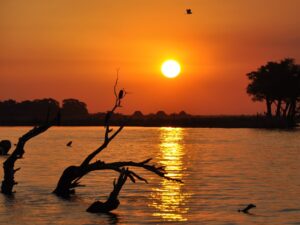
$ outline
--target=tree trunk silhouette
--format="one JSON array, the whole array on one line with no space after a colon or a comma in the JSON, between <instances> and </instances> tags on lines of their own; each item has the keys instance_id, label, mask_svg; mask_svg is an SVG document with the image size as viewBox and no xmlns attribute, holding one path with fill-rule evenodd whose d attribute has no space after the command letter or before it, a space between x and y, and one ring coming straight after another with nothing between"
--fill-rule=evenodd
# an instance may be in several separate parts
<instances>
[{"instance_id":1,"label":"tree trunk silhouette","mask_svg":"<svg viewBox=\"0 0 300 225\"><path fill-rule=\"evenodd\" d=\"M272 105L271 107L272 103L271 100L268 98L266 98L267 113L265 114L269 117L273 116L272 115Z\"/></svg>"},{"instance_id":2,"label":"tree trunk silhouette","mask_svg":"<svg viewBox=\"0 0 300 225\"><path fill-rule=\"evenodd\" d=\"M287 113L290 106L290 102L288 101L286 101L286 103L285 107L283 111L283 117L286 118L287 117Z\"/></svg>"},{"instance_id":3,"label":"tree trunk silhouette","mask_svg":"<svg viewBox=\"0 0 300 225\"><path fill-rule=\"evenodd\" d=\"M292 99L291 102L288 112L288 116L290 120L294 120L295 119L296 109L296 99Z\"/></svg>"},{"instance_id":4,"label":"tree trunk silhouette","mask_svg":"<svg viewBox=\"0 0 300 225\"><path fill-rule=\"evenodd\" d=\"M282 100L280 99L278 99L277 104L276 113L276 117L278 117L278 119L281 115L281 108Z\"/></svg>"},{"instance_id":5,"label":"tree trunk silhouette","mask_svg":"<svg viewBox=\"0 0 300 225\"><path fill-rule=\"evenodd\" d=\"M4 178L2 182L1 189L2 194L11 195L13 192L13 188L17 183L14 179L14 174L21 168L14 169L15 163L17 160L22 158L25 152L24 148L26 143L31 139L35 137L49 129L53 124L59 120L59 114L54 122L47 122L46 124L34 127L34 128L29 131L21 137L20 137L15 149L13 152L7 159L3 164L4 172Z\"/></svg>"}]
</instances>

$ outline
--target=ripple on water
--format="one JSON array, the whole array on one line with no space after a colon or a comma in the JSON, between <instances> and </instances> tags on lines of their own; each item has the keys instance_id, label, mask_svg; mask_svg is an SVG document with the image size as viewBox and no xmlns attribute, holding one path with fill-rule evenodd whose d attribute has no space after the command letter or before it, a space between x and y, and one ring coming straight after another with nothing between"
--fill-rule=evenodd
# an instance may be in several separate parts
<instances>
[{"instance_id":1,"label":"ripple on water","mask_svg":"<svg viewBox=\"0 0 300 225\"><path fill-rule=\"evenodd\" d=\"M112 214L93 215L85 212L86 208L95 200L105 200L112 189L112 181L119 175L111 171L100 171L91 173L81 181L87 186L78 190L76 197L69 201L62 200L51 194L61 173L66 166L79 164L82 158L97 147L102 136L103 127L54 127L26 145L25 158L16 163L22 169L16 173L16 180L20 183L14 188L17 192L13 199L0 195L0 224L142 224L211 224L215 225L234 224L248 225L253 224L300 224L300 188L300 156L299 152L300 140L300 132L281 132L268 130L236 129L193 129L171 128L126 128L97 158L108 162L129 160L140 161L153 157L153 163L165 166L168 176L184 180L183 183L164 180L146 171L137 168L136 172L148 180L149 184L139 182L135 184L127 182L121 192L121 206ZM21 134L30 129L25 127L0 127L0 139L9 139L15 142ZM237 209L241 208L250 203L256 204L257 208L253 209L253 216L238 213ZM73 140L74 146L70 149L65 147L68 140ZM0 157L0 163L4 161L6 157Z\"/></svg>"}]
</instances>

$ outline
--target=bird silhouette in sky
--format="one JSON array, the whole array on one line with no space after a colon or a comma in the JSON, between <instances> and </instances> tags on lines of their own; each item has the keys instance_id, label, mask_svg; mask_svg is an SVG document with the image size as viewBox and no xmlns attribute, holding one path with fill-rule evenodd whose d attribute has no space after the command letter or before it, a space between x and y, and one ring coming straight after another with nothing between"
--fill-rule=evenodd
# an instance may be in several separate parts
<instances>
[{"instance_id":1,"label":"bird silhouette in sky","mask_svg":"<svg viewBox=\"0 0 300 225\"><path fill-rule=\"evenodd\" d=\"M187 9L186 10L186 14L191 15L192 14L192 10L189 8Z\"/></svg>"},{"instance_id":2,"label":"bird silhouette in sky","mask_svg":"<svg viewBox=\"0 0 300 225\"><path fill-rule=\"evenodd\" d=\"M68 147L72 147L72 141L70 141L65 145Z\"/></svg>"}]
</instances>

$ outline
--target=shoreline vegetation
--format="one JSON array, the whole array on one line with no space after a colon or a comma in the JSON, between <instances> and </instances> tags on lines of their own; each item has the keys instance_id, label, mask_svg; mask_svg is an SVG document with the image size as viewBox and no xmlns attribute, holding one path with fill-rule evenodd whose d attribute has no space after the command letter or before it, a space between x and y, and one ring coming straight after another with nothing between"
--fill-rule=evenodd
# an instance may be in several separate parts
<instances>
[{"instance_id":1,"label":"shoreline vegetation","mask_svg":"<svg viewBox=\"0 0 300 225\"><path fill-rule=\"evenodd\" d=\"M29 101L17 102L13 100L7 100L0 103L0 126L34 126L53 119L59 111L61 113L60 126L105 126L105 120L106 112L94 113L89 113L86 104L76 99L64 99L61 108L59 102L53 99L49 98ZM110 122L112 126L131 126L154 127L168 126L179 127L217 128L292 128L296 127L296 123L283 118L271 117L271 118L264 115L221 115L209 116L191 115L183 111L179 113L166 114L164 111L158 111L157 113L144 115L141 111L137 111L130 115L124 115L116 112Z\"/></svg>"},{"instance_id":2,"label":"shoreline vegetation","mask_svg":"<svg viewBox=\"0 0 300 225\"><path fill-rule=\"evenodd\" d=\"M247 116L243 115L239 116L193 116L189 118L185 119L173 119L175 118L159 119L154 118L148 119L138 119L138 120L126 115L120 115L122 118L112 120L111 126L141 127L171 127L194 128L256 128L279 129L289 129L299 127L299 122L295 124L291 124L286 121L274 118L274 119L267 118L262 116ZM104 121L101 119L95 119L83 119L62 121L59 126L104 126ZM0 122L0 127L19 126L36 126L41 122L34 120L36 121L14 121L8 122Z\"/></svg>"}]
</instances>

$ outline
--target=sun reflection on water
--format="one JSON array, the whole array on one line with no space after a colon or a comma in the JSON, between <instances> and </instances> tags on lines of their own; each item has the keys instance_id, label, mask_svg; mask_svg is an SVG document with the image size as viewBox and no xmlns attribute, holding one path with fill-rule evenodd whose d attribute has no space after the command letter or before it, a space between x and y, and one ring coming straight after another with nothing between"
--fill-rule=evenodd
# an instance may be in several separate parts
<instances>
[{"instance_id":1,"label":"sun reflection on water","mask_svg":"<svg viewBox=\"0 0 300 225\"><path fill-rule=\"evenodd\" d=\"M160 188L154 188L151 197L153 201L150 206L158 210L152 215L160 217L168 221L187 221L186 215L189 209L186 207L187 197L189 197L189 194L183 192L184 183L180 183L167 180L163 179ZM185 150L182 143L184 136L184 130L181 128L160 128L161 133L160 136L161 141L160 146L161 153L159 159L160 159L160 163L164 166L167 173L167 176L178 179L182 179L183 177L182 171L185 169L182 159L185 153Z\"/></svg>"}]
</instances>

